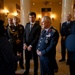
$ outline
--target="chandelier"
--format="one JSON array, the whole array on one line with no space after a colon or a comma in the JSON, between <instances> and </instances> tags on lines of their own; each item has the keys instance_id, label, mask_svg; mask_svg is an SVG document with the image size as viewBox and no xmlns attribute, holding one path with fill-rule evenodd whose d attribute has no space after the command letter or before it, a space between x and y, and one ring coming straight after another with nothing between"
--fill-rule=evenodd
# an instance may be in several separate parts
<instances>
[{"instance_id":1,"label":"chandelier","mask_svg":"<svg viewBox=\"0 0 75 75\"><path fill-rule=\"evenodd\" d=\"M44 1L43 3L46 5L50 4L49 3L49 1Z\"/></svg>"}]
</instances>

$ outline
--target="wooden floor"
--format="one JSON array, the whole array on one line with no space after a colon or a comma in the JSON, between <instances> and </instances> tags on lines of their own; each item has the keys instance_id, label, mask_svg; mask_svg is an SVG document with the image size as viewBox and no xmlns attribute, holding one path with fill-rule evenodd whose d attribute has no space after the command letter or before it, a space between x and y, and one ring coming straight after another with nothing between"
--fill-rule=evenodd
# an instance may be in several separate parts
<instances>
[{"instance_id":1,"label":"wooden floor","mask_svg":"<svg viewBox=\"0 0 75 75\"><path fill-rule=\"evenodd\" d=\"M57 75L70 75L69 71L69 67L70 66L66 65L66 61L64 62L59 62L59 61L61 58L61 52L60 39L59 40L59 41L57 45L57 50L56 57L57 63L59 68L57 73L54 74ZM33 68L34 64L32 59L30 63L31 64L30 71L29 75L33 75L34 69ZM21 69L20 69L19 65L18 68L16 72L16 73L20 74L24 74L22 73L26 70L24 69L25 70ZM38 75L40 75L40 63L38 62L39 67L38 71ZM25 60L24 63L25 65ZM24 58L25 58L25 57L24 56Z\"/></svg>"}]
</instances>

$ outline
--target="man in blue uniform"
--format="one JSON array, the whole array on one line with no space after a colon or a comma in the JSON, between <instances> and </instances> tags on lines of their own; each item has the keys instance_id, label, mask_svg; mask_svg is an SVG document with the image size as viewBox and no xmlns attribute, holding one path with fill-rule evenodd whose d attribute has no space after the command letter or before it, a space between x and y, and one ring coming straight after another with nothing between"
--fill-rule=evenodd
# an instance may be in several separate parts
<instances>
[{"instance_id":1,"label":"man in blue uniform","mask_svg":"<svg viewBox=\"0 0 75 75\"><path fill-rule=\"evenodd\" d=\"M50 75L54 75L54 69L55 65L54 67L55 61L55 60L56 47L58 40L59 36L58 31L51 26L51 21L50 17L46 16L45 15L42 19L42 24L43 28L42 32L40 36L40 38L38 42L37 49L37 54L40 58L40 61L41 73L40 75L47 75L45 74Z\"/></svg>"},{"instance_id":2,"label":"man in blue uniform","mask_svg":"<svg viewBox=\"0 0 75 75\"><path fill-rule=\"evenodd\" d=\"M69 53L69 65L70 71L70 75L75 75L75 34L72 34L68 36L66 40L66 47Z\"/></svg>"},{"instance_id":3,"label":"man in blue uniform","mask_svg":"<svg viewBox=\"0 0 75 75\"><path fill-rule=\"evenodd\" d=\"M70 75L75 75L75 19L73 22L72 20L72 25L70 33L71 34L67 37L66 42L66 46L69 53L69 62L70 60L69 65L70 71ZM75 17L75 8L74 10L74 19Z\"/></svg>"},{"instance_id":4,"label":"man in blue uniform","mask_svg":"<svg viewBox=\"0 0 75 75\"><path fill-rule=\"evenodd\" d=\"M72 24L71 18L71 14L68 14L67 17L67 21L62 24L60 32L61 36L61 54L62 58L58 61L60 62L65 61L66 52L65 41L68 35L70 35L70 32ZM67 57L67 65L68 63L68 55Z\"/></svg>"}]
</instances>

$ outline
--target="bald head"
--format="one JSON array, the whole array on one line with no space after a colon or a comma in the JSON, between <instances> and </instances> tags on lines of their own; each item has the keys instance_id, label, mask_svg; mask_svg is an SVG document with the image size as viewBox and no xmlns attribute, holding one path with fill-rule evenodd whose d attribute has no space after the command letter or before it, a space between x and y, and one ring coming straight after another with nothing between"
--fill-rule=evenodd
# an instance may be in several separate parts
<instances>
[{"instance_id":1,"label":"bald head","mask_svg":"<svg viewBox=\"0 0 75 75\"><path fill-rule=\"evenodd\" d=\"M46 29L50 27L51 25L51 18L47 16L44 16L41 21L42 27L42 28Z\"/></svg>"}]
</instances>

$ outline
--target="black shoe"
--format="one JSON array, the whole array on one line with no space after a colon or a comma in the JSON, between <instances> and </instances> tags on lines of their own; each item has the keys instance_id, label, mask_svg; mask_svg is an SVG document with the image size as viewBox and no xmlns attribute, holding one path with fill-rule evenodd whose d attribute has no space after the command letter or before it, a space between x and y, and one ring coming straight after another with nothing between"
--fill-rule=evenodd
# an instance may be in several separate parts
<instances>
[{"instance_id":1,"label":"black shoe","mask_svg":"<svg viewBox=\"0 0 75 75\"><path fill-rule=\"evenodd\" d=\"M67 60L66 65L69 65L69 61L68 62Z\"/></svg>"},{"instance_id":2,"label":"black shoe","mask_svg":"<svg viewBox=\"0 0 75 75\"><path fill-rule=\"evenodd\" d=\"M29 75L29 72L26 71L22 74L25 75Z\"/></svg>"},{"instance_id":3,"label":"black shoe","mask_svg":"<svg viewBox=\"0 0 75 75\"><path fill-rule=\"evenodd\" d=\"M58 69L55 69L54 72L57 73L58 71Z\"/></svg>"},{"instance_id":4,"label":"black shoe","mask_svg":"<svg viewBox=\"0 0 75 75\"><path fill-rule=\"evenodd\" d=\"M24 66L20 66L21 69L24 69Z\"/></svg>"},{"instance_id":5,"label":"black shoe","mask_svg":"<svg viewBox=\"0 0 75 75\"><path fill-rule=\"evenodd\" d=\"M61 60L58 61L61 62L65 61L65 59L61 59Z\"/></svg>"},{"instance_id":6,"label":"black shoe","mask_svg":"<svg viewBox=\"0 0 75 75\"><path fill-rule=\"evenodd\" d=\"M39 74L34 72L34 75L38 75Z\"/></svg>"}]
</instances>

